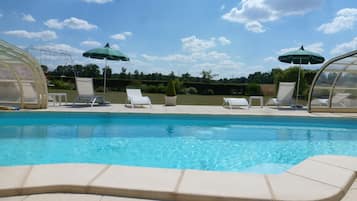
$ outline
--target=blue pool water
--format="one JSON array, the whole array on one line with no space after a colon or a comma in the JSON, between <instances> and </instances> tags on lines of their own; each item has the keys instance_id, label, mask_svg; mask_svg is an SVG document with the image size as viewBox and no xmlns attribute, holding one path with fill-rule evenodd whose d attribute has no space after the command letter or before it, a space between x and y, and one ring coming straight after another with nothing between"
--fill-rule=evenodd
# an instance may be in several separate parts
<instances>
[{"instance_id":1,"label":"blue pool water","mask_svg":"<svg viewBox=\"0 0 357 201\"><path fill-rule=\"evenodd\" d=\"M261 173L279 173L311 156L322 154L337 154L357 156L357 119L306 118L296 117L232 116L161 115L127 114L114 114L46 113L0 113L0 165L18 165L79 162L129 165L136 166L210 170L252 172Z\"/></svg>"}]
</instances>

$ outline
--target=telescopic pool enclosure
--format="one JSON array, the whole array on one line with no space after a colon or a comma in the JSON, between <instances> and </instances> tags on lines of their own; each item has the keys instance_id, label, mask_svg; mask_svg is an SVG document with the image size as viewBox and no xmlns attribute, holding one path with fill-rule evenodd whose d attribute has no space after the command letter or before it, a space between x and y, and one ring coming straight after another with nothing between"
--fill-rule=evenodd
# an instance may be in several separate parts
<instances>
[{"instance_id":1,"label":"telescopic pool enclosure","mask_svg":"<svg viewBox=\"0 0 357 201\"><path fill-rule=\"evenodd\" d=\"M39 63L31 56L28 53L21 49L2 40L0 40L0 106L17 106L21 108L27 108L31 109L42 108L47 108L47 87L46 78Z\"/></svg>"},{"instance_id":2,"label":"telescopic pool enclosure","mask_svg":"<svg viewBox=\"0 0 357 201\"><path fill-rule=\"evenodd\" d=\"M331 59L322 66L313 80L309 94L308 104L308 108L309 112L357 112L357 50L341 55Z\"/></svg>"}]
</instances>

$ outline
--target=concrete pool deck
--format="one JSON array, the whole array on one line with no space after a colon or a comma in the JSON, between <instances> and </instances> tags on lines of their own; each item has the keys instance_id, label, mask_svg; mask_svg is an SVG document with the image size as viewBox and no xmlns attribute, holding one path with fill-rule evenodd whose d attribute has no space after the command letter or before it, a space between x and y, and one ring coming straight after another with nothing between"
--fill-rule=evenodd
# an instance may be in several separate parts
<instances>
[{"instance_id":1,"label":"concrete pool deck","mask_svg":"<svg viewBox=\"0 0 357 201\"><path fill-rule=\"evenodd\" d=\"M235 172L224 172L155 168L134 167L99 164L65 164L18 166L0 166L0 197L0 201L16 201L23 200L27 201L68 200L78 201L82 200L105 201L140 201L134 198L154 200L183 201L223 200L228 201L286 201L318 201L357 201L357 157L324 155L309 158L285 172L281 174L251 174ZM253 107L248 109L229 109L218 106L187 106L165 107L161 105L154 105L150 108L128 108L123 105L113 104L109 106L87 107L77 107L73 108L69 106L53 107L43 110L34 110L41 112L45 111L68 112L93 112L126 113L175 114L241 115L292 116L331 117L357 117L355 113L344 114L336 113L309 113L304 110L296 110Z\"/></svg>"},{"instance_id":2,"label":"concrete pool deck","mask_svg":"<svg viewBox=\"0 0 357 201\"><path fill-rule=\"evenodd\" d=\"M308 113L305 109L295 110L289 108L283 107L279 109L272 107L266 107L254 106L250 108L245 107L243 108L237 108L231 109L220 106L211 106L189 105L183 105L171 106L167 107L162 105L152 105L152 107L147 106L140 108L133 108L127 107L122 104L113 104L105 106L97 106L93 107L83 106L78 106L74 107L70 104L54 107L51 103L47 109L29 110L22 110L25 111L42 111L65 112L96 112L119 113L139 113L162 114L195 114L218 115L255 115L278 116L298 116L321 117L350 117L357 118L357 113Z\"/></svg>"}]
</instances>

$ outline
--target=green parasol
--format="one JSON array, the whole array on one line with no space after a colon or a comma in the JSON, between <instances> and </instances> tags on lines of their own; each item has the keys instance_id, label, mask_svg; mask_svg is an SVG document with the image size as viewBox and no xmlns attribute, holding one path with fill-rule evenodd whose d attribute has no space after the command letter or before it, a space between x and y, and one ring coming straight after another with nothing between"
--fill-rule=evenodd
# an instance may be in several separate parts
<instances>
[{"instance_id":1,"label":"green parasol","mask_svg":"<svg viewBox=\"0 0 357 201\"><path fill-rule=\"evenodd\" d=\"M325 61L324 57L320 55L320 54L305 50L303 46L301 46L298 50L292 51L290 51L278 57L279 61L286 63L300 64L298 75L297 89L296 98L295 108L296 107L299 105L297 104L299 92L300 79L300 75L301 65L304 64L319 64L324 62Z\"/></svg>"},{"instance_id":2,"label":"green parasol","mask_svg":"<svg viewBox=\"0 0 357 201\"><path fill-rule=\"evenodd\" d=\"M107 60L127 61L131 60L129 58L118 50L110 48L110 46L108 42L103 48L95 48L87 51L83 53L83 56L86 57L97 59L103 59L105 60L104 77L104 93L105 95L106 87L106 74L107 64Z\"/></svg>"}]
</instances>

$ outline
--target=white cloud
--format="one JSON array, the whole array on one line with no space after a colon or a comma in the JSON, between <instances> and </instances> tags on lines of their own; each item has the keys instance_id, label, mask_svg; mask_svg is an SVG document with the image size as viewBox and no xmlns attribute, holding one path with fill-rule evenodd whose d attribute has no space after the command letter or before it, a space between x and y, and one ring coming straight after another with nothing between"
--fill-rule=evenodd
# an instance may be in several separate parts
<instances>
[{"instance_id":1,"label":"white cloud","mask_svg":"<svg viewBox=\"0 0 357 201\"><path fill-rule=\"evenodd\" d=\"M211 51L207 52L203 51L204 52L194 52L183 54L172 54L164 56L157 56L145 54L141 55L143 63L144 62L153 66L149 68L159 69L156 67L161 66L167 70L167 65L170 70L178 69L174 72L183 73L188 72L199 76L199 73L203 70L207 70L211 69L215 73L221 72L219 77L230 76L233 69L237 70L237 67L241 66L242 64L236 61L232 60L230 56L223 52ZM165 69L161 69L160 72L165 72ZM225 69L231 69L226 71ZM236 72L241 72L240 70Z\"/></svg>"},{"instance_id":2,"label":"white cloud","mask_svg":"<svg viewBox=\"0 0 357 201\"><path fill-rule=\"evenodd\" d=\"M113 0L81 0L84 2L88 3L92 3L103 4L113 2Z\"/></svg>"},{"instance_id":3,"label":"white cloud","mask_svg":"<svg viewBox=\"0 0 357 201\"><path fill-rule=\"evenodd\" d=\"M112 43L111 48L118 50L120 49L119 45L115 44L113 44Z\"/></svg>"},{"instance_id":4,"label":"white cloud","mask_svg":"<svg viewBox=\"0 0 357 201\"><path fill-rule=\"evenodd\" d=\"M306 46L306 49L320 54L324 52L323 45L323 43L321 42L316 42L318 43L313 43Z\"/></svg>"},{"instance_id":5,"label":"white cloud","mask_svg":"<svg viewBox=\"0 0 357 201\"><path fill-rule=\"evenodd\" d=\"M82 46L91 47L98 47L102 45L100 42L91 40L86 40L88 41L83 41L79 44Z\"/></svg>"},{"instance_id":6,"label":"white cloud","mask_svg":"<svg viewBox=\"0 0 357 201\"><path fill-rule=\"evenodd\" d=\"M302 15L320 6L323 0L298 0L300 1L292 0L242 0L239 8L237 7L232 8L229 12L225 13L222 17L222 19L232 22L244 24L246 29L253 32L260 33L264 32L265 30L262 23L275 21L279 19L284 16L295 15Z\"/></svg>"},{"instance_id":7,"label":"white cloud","mask_svg":"<svg viewBox=\"0 0 357 201\"><path fill-rule=\"evenodd\" d=\"M186 37L181 39L183 49L187 51L193 52L202 51L212 48L216 46L215 42L215 38L211 38L208 40L200 39L193 35L194 36Z\"/></svg>"},{"instance_id":8,"label":"white cloud","mask_svg":"<svg viewBox=\"0 0 357 201\"><path fill-rule=\"evenodd\" d=\"M225 46L226 45L230 45L231 43L232 42L228 39L222 36L217 39L220 43L221 45Z\"/></svg>"},{"instance_id":9,"label":"white cloud","mask_svg":"<svg viewBox=\"0 0 357 201\"><path fill-rule=\"evenodd\" d=\"M57 29L62 29L64 26L62 22L58 22L60 21L57 19L50 19L48 20L44 23L47 27Z\"/></svg>"},{"instance_id":10,"label":"white cloud","mask_svg":"<svg viewBox=\"0 0 357 201\"><path fill-rule=\"evenodd\" d=\"M84 51L80 49L73 47L67 44L45 44L47 45L42 45L34 46L35 49L44 50L48 50L58 52L64 52L70 54L82 54Z\"/></svg>"},{"instance_id":11,"label":"white cloud","mask_svg":"<svg viewBox=\"0 0 357 201\"><path fill-rule=\"evenodd\" d=\"M150 61L167 61L174 62L189 63L202 62L206 62L211 61L209 62L214 62L222 60L229 60L230 56L225 53L221 52L213 51L209 51L211 52L193 52L190 54L172 54L165 56L156 56L144 54L141 55L145 60Z\"/></svg>"},{"instance_id":12,"label":"white cloud","mask_svg":"<svg viewBox=\"0 0 357 201\"><path fill-rule=\"evenodd\" d=\"M357 37L356 37L351 40L351 41L343 43L336 45L336 47L331 50L330 53L330 54L335 55L341 54L345 53L349 51L356 50L357 48Z\"/></svg>"},{"instance_id":13,"label":"white cloud","mask_svg":"<svg viewBox=\"0 0 357 201\"><path fill-rule=\"evenodd\" d=\"M35 32L29 32L25 30L13 30L9 31L5 31L4 34L13 36L22 38L35 39L40 39L45 41L52 40L56 39L57 37L56 33L52 31L46 30L47 31Z\"/></svg>"},{"instance_id":14,"label":"white cloud","mask_svg":"<svg viewBox=\"0 0 357 201\"><path fill-rule=\"evenodd\" d=\"M164 60L162 60L156 56L145 55L141 55L140 63L132 64L133 68L142 69L147 72L154 72L169 73L173 71L177 74L181 74L187 72L195 76L200 76L200 72L203 70L212 70L213 74L218 74L217 78L230 77L234 76L235 77L246 74L251 70L248 68L242 68L244 64L230 59L223 60L207 61L202 60L200 61L192 60L190 63L179 58L186 55L171 55L164 59L167 59L177 57L175 62ZM133 63L139 59L132 59ZM189 59L189 54L185 56Z\"/></svg>"},{"instance_id":15,"label":"white cloud","mask_svg":"<svg viewBox=\"0 0 357 201\"><path fill-rule=\"evenodd\" d=\"M209 51L211 52L193 52L191 56L196 61L213 61L222 60L226 60L230 59L230 56L225 53L221 52L213 51Z\"/></svg>"},{"instance_id":16,"label":"white cloud","mask_svg":"<svg viewBox=\"0 0 357 201\"><path fill-rule=\"evenodd\" d=\"M109 36L113 39L120 40L126 40L128 36L129 37L132 36L132 32L124 32L122 33L116 34Z\"/></svg>"},{"instance_id":17,"label":"white cloud","mask_svg":"<svg viewBox=\"0 0 357 201\"><path fill-rule=\"evenodd\" d=\"M208 39L201 39L194 36L190 36L181 39L183 53L164 55L166 56L161 56L145 54L141 54L141 60L150 66L154 69L160 69L161 72L167 72L159 67L156 66L161 66L167 70L167 66L169 66L169 69L177 69L174 73L183 73L187 72L198 75L202 70L206 70L211 69L215 72L223 72L221 76L228 76L230 71L221 70L228 68L237 70L237 66L241 66L242 64L234 60L231 56L224 52L220 52L215 50L209 50L219 45L223 45L222 46L231 44L231 41L223 36L217 37L219 38L212 37Z\"/></svg>"},{"instance_id":18,"label":"white cloud","mask_svg":"<svg viewBox=\"0 0 357 201\"><path fill-rule=\"evenodd\" d=\"M248 22L245 24L245 28L249 31L256 33L260 33L265 32L265 30L262 25L262 24L257 21L250 21L252 22Z\"/></svg>"},{"instance_id":19,"label":"white cloud","mask_svg":"<svg viewBox=\"0 0 357 201\"><path fill-rule=\"evenodd\" d=\"M263 59L265 63L266 62L276 62L278 59L276 57L270 56L271 57L267 57Z\"/></svg>"},{"instance_id":20,"label":"white cloud","mask_svg":"<svg viewBox=\"0 0 357 201\"><path fill-rule=\"evenodd\" d=\"M91 24L85 20L74 17L72 17L61 21L60 21L57 19L51 19L47 20L44 24L50 28L57 29L62 29L66 27L72 29L82 30L86 30L97 29L97 26L92 24Z\"/></svg>"},{"instance_id":21,"label":"white cloud","mask_svg":"<svg viewBox=\"0 0 357 201\"><path fill-rule=\"evenodd\" d=\"M330 22L320 25L317 30L322 32L326 34L333 34L342 31L350 29L353 29L355 24L357 21L357 8L346 8L338 11L335 18Z\"/></svg>"},{"instance_id":22,"label":"white cloud","mask_svg":"<svg viewBox=\"0 0 357 201\"><path fill-rule=\"evenodd\" d=\"M217 78L225 78L238 77L240 76L249 74L248 72L252 69L248 68L244 68L244 64L233 60L220 60L213 63L211 62L206 62L198 63L193 65L194 68L191 71L193 75L200 76L200 72L202 72L202 70L211 70L213 74L217 74Z\"/></svg>"},{"instance_id":23,"label":"white cloud","mask_svg":"<svg viewBox=\"0 0 357 201\"><path fill-rule=\"evenodd\" d=\"M266 4L265 0L242 0L241 3L241 8L234 7L227 13L222 16L223 19L231 22L244 23L242 24L248 23L254 21L262 22L271 21L278 19L278 12L269 7L270 6Z\"/></svg>"},{"instance_id":24,"label":"white cloud","mask_svg":"<svg viewBox=\"0 0 357 201\"><path fill-rule=\"evenodd\" d=\"M154 72L169 73L173 70L175 74L180 74L188 72L192 75L199 76L202 70L212 70L213 73L217 73L220 75L216 78L227 77L232 77L232 71L236 77L250 71L250 68L242 69L243 63L237 61L237 58L233 57L225 52L215 50L214 48L217 47L231 44L230 40L223 36L204 39L199 38L194 35L181 38L182 52L165 55L142 54L131 60L130 65L135 69L143 70L145 72Z\"/></svg>"},{"instance_id":25,"label":"white cloud","mask_svg":"<svg viewBox=\"0 0 357 201\"><path fill-rule=\"evenodd\" d=\"M3 16L2 12L1 14L0 12L0 18L4 17Z\"/></svg>"},{"instance_id":26,"label":"white cloud","mask_svg":"<svg viewBox=\"0 0 357 201\"><path fill-rule=\"evenodd\" d=\"M70 65L79 64L94 63L97 61L95 60L90 60L82 56L83 50L77 48L70 45L61 43L62 44L51 43L50 44L36 45L31 47L27 49L31 54L33 56L42 64L47 65L50 69L54 69L59 65Z\"/></svg>"},{"instance_id":27,"label":"white cloud","mask_svg":"<svg viewBox=\"0 0 357 201\"><path fill-rule=\"evenodd\" d=\"M202 39L198 38L194 35L187 37L181 39L182 46L183 50L190 52L202 52L215 47L217 46L217 43L223 46L232 44L231 43L231 41L225 37L223 36L217 37L219 38L212 37L209 39Z\"/></svg>"},{"instance_id":28,"label":"white cloud","mask_svg":"<svg viewBox=\"0 0 357 201\"><path fill-rule=\"evenodd\" d=\"M23 14L22 20L28 22L36 22L35 18L33 18L33 16L29 14Z\"/></svg>"},{"instance_id":29,"label":"white cloud","mask_svg":"<svg viewBox=\"0 0 357 201\"><path fill-rule=\"evenodd\" d=\"M165 56L156 56L144 54L142 54L141 57L147 61L161 61L178 62L193 62L193 58L192 57L188 55L178 54L172 54Z\"/></svg>"}]
</instances>

